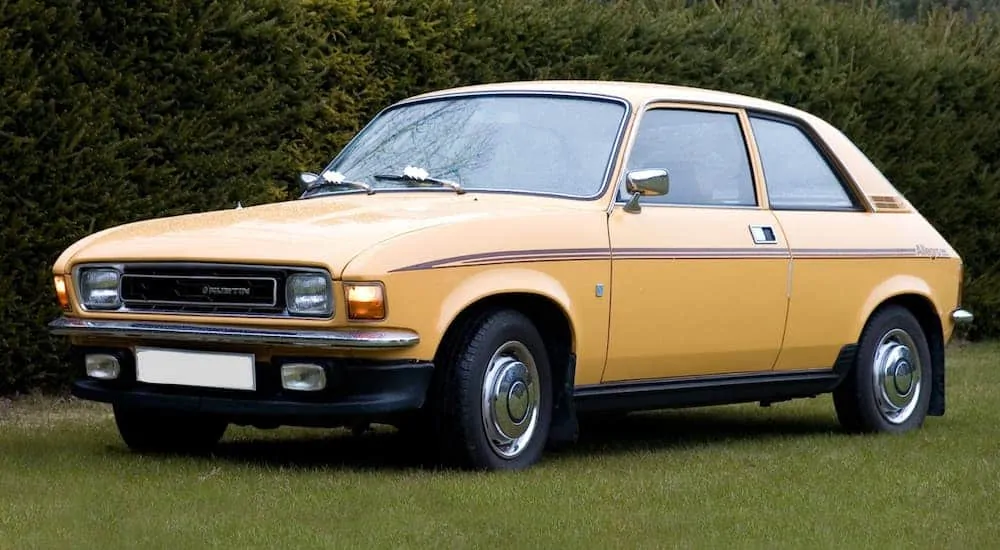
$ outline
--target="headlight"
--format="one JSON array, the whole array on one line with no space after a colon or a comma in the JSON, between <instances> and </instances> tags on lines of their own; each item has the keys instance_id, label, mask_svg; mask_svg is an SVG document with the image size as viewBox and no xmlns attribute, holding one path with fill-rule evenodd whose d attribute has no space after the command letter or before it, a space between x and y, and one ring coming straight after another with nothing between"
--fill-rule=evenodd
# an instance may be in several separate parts
<instances>
[{"instance_id":1,"label":"headlight","mask_svg":"<svg viewBox=\"0 0 1000 550\"><path fill-rule=\"evenodd\" d=\"M289 276L286 283L286 306L289 313L293 315L330 316L333 312L333 305L332 292L329 279L326 275L318 273L297 273Z\"/></svg>"},{"instance_id":2,"label":"headlight","mask_svg":"<svg viewBox=\"0 0 1000 550\"><path fill-rule=\"evenodd\" d=\"M86 309L118 309L121 305L119 290L120 274L118 270L111 268L89 268L81 271L79 276L80 284L80 302Z\"/></svg>"},{"instance_id":3,"label":"headlight","mask_svg":"<svg viewBox=\"0 0 1000 550\"><path fill-rule=\"evenodd\" d=\"M381 320L385 318L386 308L385 295L383 285L377 282L367 283L345 283L346 298L349 320Z\"/></svg>"}]
</instances>

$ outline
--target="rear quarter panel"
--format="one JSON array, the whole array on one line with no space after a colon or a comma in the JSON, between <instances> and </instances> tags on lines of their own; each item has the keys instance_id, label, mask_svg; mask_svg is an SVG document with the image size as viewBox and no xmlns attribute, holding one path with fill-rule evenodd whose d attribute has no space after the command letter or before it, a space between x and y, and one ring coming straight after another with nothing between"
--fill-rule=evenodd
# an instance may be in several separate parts
<instances>
[{"instance_id":1,"label":"rear quarter panel","mask_svg":"<svg viewBox=\"0 0 1000 550\"><path fill-rule=\"evenodd\" d=\"M831 367L843 345L857 342L867 320L876 308L890 298L906 294L920 295L931 302L941 322L945 338L951 338L952 325L949 315L958 302L961 261L957 254L923 217L916 213L814 212L780 212L776 214L787 237L793 258L788 317L782 350L775 366L776 371Z\"/></svg>"}]
</instances>

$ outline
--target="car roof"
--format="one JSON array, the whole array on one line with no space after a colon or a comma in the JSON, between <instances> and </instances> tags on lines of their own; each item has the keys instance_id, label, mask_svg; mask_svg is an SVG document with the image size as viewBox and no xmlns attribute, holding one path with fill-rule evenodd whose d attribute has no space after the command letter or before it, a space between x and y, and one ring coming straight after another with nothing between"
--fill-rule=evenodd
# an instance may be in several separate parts
<instances>
[{"instance_id":1,"label":"car roof","mask_svg":"<svg viewBox=\"0 0 1000 550\"><path fill-rule=\"evenodd\" d=\"M537 81L524 81L502 82L465 86L429 92L410 98L412 100L459 94L502 92L560 93L590 94L620 98L637 105L653 102L683 102L706 103L742 108L757 109L775 112L812 120L810 114L787 105L741 94L694 87L668 84L620 81L576 80L539 80Z\"/></svg>"}]
</instances>

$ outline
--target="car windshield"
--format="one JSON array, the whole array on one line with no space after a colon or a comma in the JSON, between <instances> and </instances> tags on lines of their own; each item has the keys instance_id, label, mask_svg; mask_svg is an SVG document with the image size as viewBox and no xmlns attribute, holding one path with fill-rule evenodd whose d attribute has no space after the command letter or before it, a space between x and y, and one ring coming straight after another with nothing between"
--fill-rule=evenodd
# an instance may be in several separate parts
<instances>
[{"instance_id":1,"label":"car windshield","mask_svg":"<svg viewBox=\"0 0 1000 550\"><path fill-rule=\"evenodd\" d=\"M431 184L436 180L455 182L465 191L488 190L567 195L575 197L593 197L601 193L626 111L625 104L618 101L587 97L494 95L454 97L403 104L384 111L359 133L325 170L347 181L367 183L377 192L412 188L415 184L413 177L385 177L421 174ZM323 187L312 194L357 191L356 187ZM445 185L431 185L427 187L447 191L455 188Z\"/></svg>"}]
</instances>

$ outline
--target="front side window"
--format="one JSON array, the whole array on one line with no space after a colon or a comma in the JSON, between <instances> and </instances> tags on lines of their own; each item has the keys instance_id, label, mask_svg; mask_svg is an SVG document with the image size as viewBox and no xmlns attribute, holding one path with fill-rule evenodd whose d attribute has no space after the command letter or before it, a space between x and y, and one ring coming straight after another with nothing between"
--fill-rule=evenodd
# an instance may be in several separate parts
<instances>
[{"instance_id":1,"label":"front side window","mask_svg":"<svg viewBox=\"0 0 1000 550\"><path fill-rule=\"evenodd\" d=\"M627 165L627 170L666 169L670 178L670 189L666 195L643 197L641 202L686 205L729 206L752 206L757 204L748 152L738 117L735 113L669 108L646 111L639 123L638 131Z\"/></svg>"},{"instance_id":2,"label":"front side window","mask_svg":"<svg viewBox=\"0 0 1000 550\"><path fill-rule=\"evenodd\" d=\"M484 95L451 97L399 105L379 114L326 169L340 173L346 180L367 183L377 191L413 188L413 181L374 177L378 175L402 175L411 166L430 177L458 182L465 190L492 190L567 195L580 198L591 198L599 195L604 188L608 167L614 154L627 108L623 102L594 98L548 95ZM324 188L316 192L329 193L330 189Z\"/></svg>"},{"instance_id":3,"label":"front side window","mask_svg":"<svg viewBox=\"0 0 1000 550\"><path fill-rule=\"evenodd\" d=\"M770 205L773 209L827 210L856 209L856 205L843 184L821 153L802 130L792 124L767 118L751 116L751 126L760 156Z\"/></svg>"}]
</instances>

